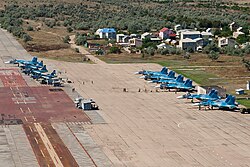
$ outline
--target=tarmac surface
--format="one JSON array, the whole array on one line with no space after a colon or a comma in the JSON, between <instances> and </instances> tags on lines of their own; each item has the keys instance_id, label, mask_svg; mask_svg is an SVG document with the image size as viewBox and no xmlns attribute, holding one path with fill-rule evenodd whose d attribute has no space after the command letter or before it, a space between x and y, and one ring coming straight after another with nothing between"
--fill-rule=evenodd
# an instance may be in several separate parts
<instances>
[{"instance_id":1,"label":"tarmac surface","mask_svg":"<svg viewBox=\"0 0 250 167\"><path fill-rule=\"evenodd\" d=\"M223 166L250 166L250 115L241 115L240 113L215 110L203 110L199 111L197 107L191 106L190 101L176 99L176 97L184 93L162 92L156 92L152 86L133 73L142 69L160 70L161 66L154 64L92 64L61 62L50 60L45 60L45 63L62 71L64 76L67 76L73 83L69 84L84 98L93 98L99 106L100 110L86 113L92 124L73 121L65 122L52 122L52 130L56 131L55 137L60 137L60 144L66 147L72 156L79 166L127 166L131 167L135 166L142 167L148 166L152 167L165 166L173 167L188 166L206 167ZM32 129L36 128L40 129L40 136L45 132L49 137L51 133L41 130L40 125L32 124ZM4 32L0 31L0 35L1 45L6 41L1 40L10 36ZM46 159L42 162L53 162L52 157L46 152L44 152ZM19 47L15 48L18 44L12 41L11 48L17 51ZM0 55L4 61L6 54L2 54L0 44ZM40 138L38 142L47 141L46 137L42 139ZM12 151L8 151L8 157L13 156ZM12 150L9 144L5 144L8 150ZM15 162L10 158L4 161ZM56 150L55 150L59 158L61 154ZM16 55L23 58L18 51ZM53 140L48 137L49 141L53 144ZM26 83L34 85L26 80ZM37 152L34 148L36 157L37 157ZM72 99L76 94L71 95ZM3 69L7 66L3 64ZM13 53L9 51L8 54Z\"/></svg>"}]
</instances>

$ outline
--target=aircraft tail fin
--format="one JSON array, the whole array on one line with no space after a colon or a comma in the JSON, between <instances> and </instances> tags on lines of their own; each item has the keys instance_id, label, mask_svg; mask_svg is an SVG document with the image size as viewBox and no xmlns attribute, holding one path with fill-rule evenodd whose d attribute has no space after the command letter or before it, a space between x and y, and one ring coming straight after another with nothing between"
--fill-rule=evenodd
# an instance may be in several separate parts
<instances>
[{"instance_id":1,"label":"aircraft tail fin","mask_svg":"<svg viewBox=\"0 0 250 167\"><path fill-rule=\"evenodd\" d=\"M233 95L228 95L225 101L227 103L231 100L232 96Z\"/></svg>"},{"instance_id":2,"label":"aircraft tail fin","mask_svg":"<svg viewBox=\"0 0 250 167\"><path fill-rule=\"evenodd\" d=\"M38 66L43 66L43 61L42 61L38 63L40 65Z\"/></svg>"},{"instance_id":3,"label":"aircraft tail fin","mask_svg":"<svg viewBox=\"0 0 250 167\"><path fill-rule=\"evenodd\" d=\"M209 93L208 92L208 96L212 96L216 90L215 89L211 89Z\"/></svg>"},{"instance_id":4,"label":"aircraft tail fin","mask_svg":"<svg viewBox=\"0 0 250 167\"><path fill-rule=\"evenodd\" d=\"M163 67L160 73L165 74L169 73L168 72L168 68L164 67Z\"/></svg>"},{"instance_id":5,"label":"aircraft tail fin","mask_svg":"<svg viewBox=\"0 0 250 167\"><path fill-rule=\"evenodd\" d=\"M177 82L183 82L183 78L185 78L181 75L178 75L176 79Z\"/></svg>"},{"instance_id":6,"label":"aircraft tail fin","mask_svg":"<svg viewBox=\"0 0 250 167\"><path fill-rule=\"evenodd\" d=\"M37 62L38 58L36 56L32 58L32 62L35 63Z\"/></svg>"},{"instance_id":7,"label":"aircraft tail fin","mask_svg":"<svg viewBox=\"0 0 250 167\"><path fill-rule=\"evenodd\" d=\"M231 96L230 100L226 103L229 105L235 105L235 96Z\"/></svg>"},{"instance_id":8,"label":"aircraft tail fin","mask_svg":"<svg viewBox=\"0 0 250 167\"><path fill-rule=\"evenodd\" d=\"M56 75L56 70L53 70L51 74L49 75L54 76Z\"/></svg>"},{"instance_id":9,"label":"aircraft tail fin","mask_svg":"<svg viewBox=\"0 0 250 167\"><path fill-rule=\"evenodd\" d=\"M175 76L175 72L174 71L170 71L168 75L169 78L174 78Z\"/></svg>"},{"instance_id":10,"label":"aircraft tail fin","mask_svg":"<svg viewBox=\"0 0 250 167\"><path fill-rule=\"evenodd\" d=\"M210 92L211 94L209 95L210 97L219 99L220 97L218 96L218 91L213 89L211 90L211 92ZM214 90L214 91L213 90ZM212 91L213 91L213 92ZM212 93L211 93L212 92Z\"/></svg>"},{"instance_id":11,"label":"aircraft tail fin","mask_svg":"<svg viewBox=\"0 0 250 167\"><path fill-rule=\"evenodd\" d=\"M46 66L45 64L41 70L47 70Z\"/></svg>"},{"instance_id":12,"label":"aircraft tail fin","mask_svg":"<svg viewBox=\"0 0 250 167\"><path fill-rule=\"evenodd\" d=\"M185 83L183 84L188 87L192 87L192 80L188 79L187 79Z\"/></svg>"}]
</instances>

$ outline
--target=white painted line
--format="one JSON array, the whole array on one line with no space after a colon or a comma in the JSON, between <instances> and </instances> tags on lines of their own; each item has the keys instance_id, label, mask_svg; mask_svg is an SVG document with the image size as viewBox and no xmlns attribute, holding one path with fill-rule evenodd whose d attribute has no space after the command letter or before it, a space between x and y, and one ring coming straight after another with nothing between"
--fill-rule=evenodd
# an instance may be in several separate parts
<instances>
[{"instance_id":1,"label":"white painted line","mask_svg":"<svg viewBox=\"0 0 250 167\"><path fill-rule=\"evenodd\" d=\"M28 108L29 113L32 113L29 107Z\"/></svg>"},{"instance_id":2,"label":"white painted line","mask_svg":"<svg viewBox=\"0 0 250 167\"><path fill-rule=\"evenodd\" d=\"M10 87L11 92L12 91L12 87Z\"/></svg>"},{"instance_id":3,"label":"white painted line","mask_svg":"<svg viewBox=\"0 0 250 167\"><path fill-rule=\"evenodd\" d=\"M19 103L18 99L17 101L16 101L18 105Z\"/></svg>"},{"instance_id":4,"label":"white painted line","mask_svg":"<svg viewBox=\"0 0 250 167\"><path fill-rule=\"evenodd\" d=\"M38 141L36 137L34 137L35 140L38 145Z\"/></svg>"},{"instance_id":5,"label":"white painted line","mask_svg":"<svg viewBox=\"0 0 250 167\"><path fill-rule=\"evenodd\" d=\"M24 112L22 108L21 107L20 109L23 114Z\"/></svg>"},{"instance_id":6,"label":"white painted line","mask_svg":"<svg viewBox=\"0 0 250 167\"><path fill-rule=\"evenodd\" d=\"M44 158L45 156L42 150L40 150L41 153Z\"/></svg>"},{"instance_id":7,"label":"white painted line","mask_svg":"<svg viewBox=\"0 0 250 167\"><path fill-rule=\"evenodd\" d=\"M33 115L32 117L35 122L36 120L36 119Z\"/></svg>"},{"instance_id":8,"label":"white painted line","mask_svg":"<svg viewBox=\"0 0 250 167\"><path fill-rule=\"evenodd\" d=\"M56 167L63 167L63 165L60 159L54 149L52 145L44 131L44 130L41 125L40 123L34 123L35 127L36 127L37 131L41 138L46 148L47 149L50 156Z\"/></svg>"},{"instance_id":9,"label":"white painted line","mask_svg":"<svg viewBox=\"0 0 250 167\"><path fill-rule=\"evenodd\" d=\"M16 87L17 90L20 90L18 89L20 88ZM15 83L15 82L14 81L14 83Z\"/></svg>"},{"instance_id":10,"label":"white painted line","mask_svg":"<svg viewBox=\"0 0 250 167\"><path fill-rule=\"evenodd\" d=\"M27 123L28 121L26 117L25 116L24 118Z\"/></svg>"},{"instance_id":11,"label":"white painted line","mask_svg":"<svg viewBox=\"0 0 250 167\"><path fill-rule=\"evenodd\" d=\"M29 126L30 131L33 132L32 128Z\"/></svg>"}]
</instances>

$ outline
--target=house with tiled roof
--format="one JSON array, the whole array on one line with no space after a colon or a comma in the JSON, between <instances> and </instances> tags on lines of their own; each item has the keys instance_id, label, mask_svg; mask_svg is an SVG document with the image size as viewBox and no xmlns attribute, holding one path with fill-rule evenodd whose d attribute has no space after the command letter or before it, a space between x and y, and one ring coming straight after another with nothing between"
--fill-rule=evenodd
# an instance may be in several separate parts
<instances>
[{"instance_id":1,"label":"house with tiled roof","mask_svg":"<svg viewBox=\"0 0 250 167\"><path fill-rule=\"evenodd\" d=\"M171 30L165 27L161 29L159 33L159 38L163 40L163 39L174 38L176 37L176 34Z\"/></svg>"}]
</instances>

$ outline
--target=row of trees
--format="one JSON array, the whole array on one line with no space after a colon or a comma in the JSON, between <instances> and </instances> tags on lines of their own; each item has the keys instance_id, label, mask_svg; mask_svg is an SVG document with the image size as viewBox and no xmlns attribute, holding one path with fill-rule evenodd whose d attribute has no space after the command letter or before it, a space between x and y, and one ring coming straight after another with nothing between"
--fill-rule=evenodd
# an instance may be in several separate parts
<instances>
[{"instance_id":1,"label":"row of trees","mask_svg":"<svg viewBox=\"0 0 250 167\"><path fill-rule=\"evenodd\" d=\"M127 30L131 33L148 31L154 29L159 29L159 27L172 27L176 24L181 24L183 28L195 28L214 27L218 28L227 26L232 20L236 20L243 26L249 26L247 22L250 18L250 16L240 12L226 12L215 5L208 8L203 8L201 11L200 7L193 7L191 11L189 7L181 6L181 3L173 3L169 1L163 4L153 3L149 1L135 3L134 1L112 0L108 2L104 0L94 0L90 3L96 4L94 5L72 4L74 3L66 4L55 4L31 6L26 6L10 5L5 8L5 10L0 11L0 17L13 17L17 19L30 19L34 20L39 19L43 20L46 25L50 27L63 25L63 26L78 30L95 30L101 27L113 27L118 29ZM152 7L150 7L152 3Z\"/></svg>"}]
</instances>

